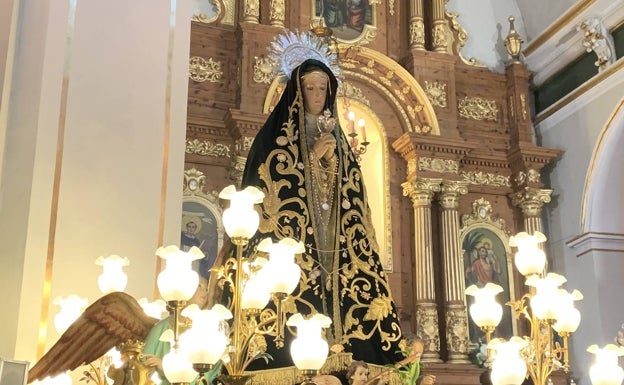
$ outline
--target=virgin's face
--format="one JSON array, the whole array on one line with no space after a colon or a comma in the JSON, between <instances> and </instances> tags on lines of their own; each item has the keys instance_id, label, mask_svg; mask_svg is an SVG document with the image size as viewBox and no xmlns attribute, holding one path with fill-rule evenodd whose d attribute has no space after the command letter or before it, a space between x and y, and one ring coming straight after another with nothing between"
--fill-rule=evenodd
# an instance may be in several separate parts
<instances>
[{"instance_id":1,"label":"virgin's face","mask_svg":"<svg viewBox=\"0 0 624 385\"><path fill-rule=\"evenodd\" d=\"M355 371L351 378L351 385L363 385L367 382L368 378L368 369L363 366L359 366Z\"/></svg>"},{"instance_id":2,"label":"virgin's face","mask_svg":"<svg viewBox=\"0 0 624 385\"><path fill-rule=\"evenodd\" d=\"M328 82L327 77L322 73L312 72L304 75L302 82L303 90L304 107L306 112L315 115L320 115L324 109L327 91L327 84Z\"/></svg>"}]
</instances>

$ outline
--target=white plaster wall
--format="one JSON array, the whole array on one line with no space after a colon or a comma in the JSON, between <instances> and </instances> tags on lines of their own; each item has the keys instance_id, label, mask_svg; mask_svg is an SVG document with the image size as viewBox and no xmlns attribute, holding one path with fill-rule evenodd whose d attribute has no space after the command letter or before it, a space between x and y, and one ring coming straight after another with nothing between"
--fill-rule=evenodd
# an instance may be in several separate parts
<instances>
[{"instance_id":1,"label":"white plaster wall","mask_svg":"<svg viewBox=\"0 0 624 385\"><path fill-rule=\"evenodd\" d=\"M448 10L459 14L458 21L467 31L468 39L462 51L464 58L469 59L473 57L495 72L504 72L504 63L510 59L504 46L504 41L509 31L508 16L515 16L515 29L525 40L524 22L515 1L487 0L450 0L447 5Z\"/></svg>"},{"instance_id":2,"label":"white plaster wall","mask_svg":"<svg viewBox=\"0 0 624 385\"><path fill-rule=\"evenodd\" d=\"M74 0L60 1L22 0L15 68L12 74L15 92L11 97L2 183L0 226L0 289L16 293L7 310L9 321L0 338L0 356L32 361L36 359L39 322L48 310L46 349L58 338L51 321L58 308L52 305L42 311L46 260L52 261L50 298L78 294L92 301L100 296L96 280L102 269L93 263L99 255L119 254L130 258L128 293L136 297L154 298L157 263L154 252L161 244L179 244L183 172L190 29L190 0L155 2L151 0ZM73 2L76 11L73 33L68 33L69 13ZM66 104L62 103L62 83L65 70L68 83ZM60 176L56 202L53 187L55 173ZM56 223L55 232L50 231L51 223Z\"/></svg>"},{"instance_id":3,"label":"white plaster wall","mask_svg":"<svg viewBox=\"0 0 624 385\"><path fill-rule=\"evenodd\" d=\"M558 0L554 1L530 0L515 0L517 6L521 12L525 23L526 39L527 43L536 38L558 18L574 5L580 1L576 0Z\"/></svg>"},{"instance_id":4,"label":"white plaster wall","mask_svg":"<svg viewBox=\"0 0 624 385\"><path fill-rule=\"evenodd\" d=\"M548 253L551 260L550 270L564 274L569 279L565 287L569 290L576 288L586 297L577 304L582 314L581 326L571 339L571 366L580 384L590 384L587 373L593 357L585 349L594 342L600 346L610 343L624 320L624 309L621 305L620 294L624 288L621 277L624 272L624 255L620 252L606 252L596 251L577 257L576 252L565 243L583 232L581 225L581 214L587 173L593 158L594 149L601 132L624 97L624 74L619 71L536 126L543 146L562 149L564 153L554 169L547 177L548 186L553 189L553 200L545 209L547 230L549 234ZM595 207L610 207L610 223L624 223L624 213L618 200L598 202ZM614 153L610 161L621 168L622 158L621 151ZM614 185L621 184L622 176L613 180ZM613 184L598 186L609 190Z\"/></svg>"}]
</instances>

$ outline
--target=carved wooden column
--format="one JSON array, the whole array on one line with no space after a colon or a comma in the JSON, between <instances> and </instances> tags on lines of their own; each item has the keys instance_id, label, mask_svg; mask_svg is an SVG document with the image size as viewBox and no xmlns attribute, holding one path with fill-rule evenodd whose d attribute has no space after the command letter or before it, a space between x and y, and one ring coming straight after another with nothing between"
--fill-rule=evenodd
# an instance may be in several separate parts
<instances>
[{"instance_id":1,"label":"carved wooden column","mask_svg":"<svg viewBox=\"0 0 624 385\"><path fill-rule=\"evenodd\" d=\"M243 22L254 23L256 24L259 23L259 19L260 9L259 0L244 0L243 18Z\"/></svg>"},{"instance_id":2,"label":"carved wooden column","mask_svg":"<svg viewBox=\"0 0 624 385\"><path fill-rule=\"evenodd\" d=\"M415 291L415 307L416 333L424 342L424 352L422 358L422 362L439 362L440 341L438 315L436 306L434 273L433 266L432 243L431 204L433 197L440 189L441 179L433 178L415 178L410 182L406 182L402 184L404 196L409 196L412 202L414 211L415 255L416 260L413 276Z\"/></svg>"},{"instance_id":3,"label":"carved wooden column","mask_svg":"<svg viewBox=\"0 0 624 385\"><path fill-rule=\"evenodd\" d=\"M512 194L512 204L522 209L524 224L524 229L527 233L532 234L536 231L543 232L541 217L542 208L544 204L550 202L551 198L552 190L535 188L529 187L525 187L523 190Z\"/></svg>"},{"instance_id":4,"label":"carved wooden column","mask_svg":"<svg viewBox=\"0 0 624 385\"><path fill-rule=\"evenodd\" d=\"M278 27L284 27L285 13L285 0L270 0L270 25Z\"/></svg>"},{"instance_id":5,"label":"carved wooden column","mask_svg":"<svg viewBox=\"0 0 624 385\"><path fill-rule=\"evenodd\" d=\"M448 40L447 38L448 24L445 18L445 0L432 0L432 16L433 20L432 25L432 45L433 51L441 53L448 53Z\"/></svg>"},{"instance_id":6,"label":"carved wooden column","mask_svg":"<svg viewBox=\"0 0 624 385\"><path fill-rule=\"evenodd\" d=\"M425 34L424 17L423 0L411 0L410 5L409 37L409 42L411 50L412 49L425 51Z\"/></svg>"},{"instance_id":7,"label":"carved wooden column","mask_svg":"<svg viewBox=\"0 0 624 385\"><path fill-rule=\"evenodd\" d=\"M444 300L446 324L446 335L449 363L469 363L468 356L468 324L467 311L465 303L465 286L462 256L459 239L459 217L458 210L460 196L468 193L468 182L462 181L443 181L439 198L442 209L441 217L442 245L444 273Z\"/></svg>"}]
</instances>

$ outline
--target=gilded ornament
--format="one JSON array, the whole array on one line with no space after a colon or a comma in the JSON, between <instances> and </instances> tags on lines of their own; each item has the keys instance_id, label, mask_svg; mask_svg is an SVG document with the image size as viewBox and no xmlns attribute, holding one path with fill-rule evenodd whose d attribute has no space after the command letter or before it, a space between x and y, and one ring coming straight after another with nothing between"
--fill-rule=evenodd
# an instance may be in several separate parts
<instances>
[{"instance_id":1,"label":"gilded ornament","mask_svg":"<svg viewBox=\"0 0 624 385\"><path fill-rule=\"evenodd\" d=\"M222 5L220 1L210 0L206 0L201 1L199 0L193 0L193 9L199 11L191 16L191 20L194 21L204 23L211 23L217 20L223 11ZM204 7L208 7L211 9L204 9Z\"/></svg>"},{"instance_id":2,"label":"gilded ornament","mask_svg":"<svg viewBox=\"0 0 624 385\"><path fill-rule=\"evenodd\" d=\"M521 52L521 48L523 40L520 36L515 29L514 24L515 19L513 16L509 16L508 20L510 24L510 30L504 42L505 47L512 59L511 63L520 63L519 57Z\"/></svg>"},{"instance_id":3,"label":"gilded ornament","mask_svg":"<svg viewBox=\"0 0 624 385\"><path fill-rule=\"evenodd\" d=\"M437 312L435 306L429 306L417 304L416 320L417 328L417 335L423 339L426 351L438 352L440 348L440 344Z\"/></svg>"},{"instance_id":4,"label":"gilded ornament","mask_svg":"<svg viewBox=\"0 0 624 385\"><path fill-rule=\"evenodd\" d=\"M582 43L587 52L594 51L597 57L595 64L601 70L605 69L607 65L613 64L616 59L616 53L613 38L611 34L604 24L603 21L596 17L590 17L582 22L576 30L584 32Z\"/></svg>"},{"instance_id":5,"label":"gilded ornament","mask_svg":"<svg viewBox=\"0 0 624 385\"><path fill-rule=\"evenodd\" d=\"M243 136L242 137L238 139L235 143L235 148L237 152L238 153L245 152L249 150L250 149L254 139L253 137Z\"/></svg>"},{"instance_id":6,"label":"gilded ornament","mask_svg":"<svg viewBox=\"0 0 624 385\"><path fill-rule=\"evenodd\" d=\"M491 173L485 173L481 171L463 171L462 174L463 179L471 184L476 185L482 185L498 187L510 187L511 185L508 176L504 176Z\"/></svg>"},{"instance_id":7,"label":"gilded ornament","mask_svg":"<svg viewBox=\"0 0 624 385\"><path fill-rule=\"evenodd\" d=\"M444 159L424 157L420 157L418 160L418 171L430 171L444 173L458 173L459 165L458 161L453 160L449 159Z\"/></svg>"},{"instance_id":8,"label":"gilded ornament","mask_svg":"<svg viewBox=\"0 0 624 385\"><path fill-rule=\"evenodd\" d=\"M285 13L285 4L284 0L271 0L270 5L271 9L270 10L270 25L280 27L284 27Z\"/></svg>"},{"instance_id":9,"label":"gilded ornament","mask_svg":"<svg viewBox=\"0 0 624 385\"><path fill-rule=\"evenodd\" d=\"M374 59L369 59L367 62L365 67L361 67L360 69L361 71L370 75L374 74L375 70L374 72L375 63L376 64Z\"/></svg>"},{"instance_id":10,"label":"gilded ornament","mask_svg":"<svg viewBox=\"0 0 624 385\"><path fill-rule=\"evenodd\" d=\"M418 104L413 106L411 105L407 105L406 109L411 119L415 119L418 112L422 111L423 107L423 105L422 104Z\"/></svg>"},{"instance_id":11,"label":"gilded ornament","mask_svg":"<svg viewBox=\"0 0 624 385\"><path fill-rule=\"evenodd\" d=\"M460 233L470 226L476 223L482 223L486 222L492 225L504 235L509 233L506 228L505 220L497 216L493 216L493 209L491 203L482 197L473 202L472 207L472 213L462 215L462 229L460 229Z\"/></svg>"},{"instance_id":12,"label":"gilded ornament","mask_svg":"<svg viewBox=\"0 0 624 385\"><path fill-rule=\"evenodd\" d=\"M190 193L195 194L196 192L200 192L204 190L206 180L206 176L200 171L194 168L192 168L184 171L184 176L183 189L186 194Z\"/></svg>"},{"instance_id":13,"label":"gilded ornament","mask_svg":"<svg viewBox=\"0 0 624 385\"><path fill-rule=\"evenodd\" d=\"M425 30L424 23L422 18L418 18L410 22L409 29L409 38L410 46L416 49L424 50L425 40Z\"/></svg>"},{"instance_id":14,"label":"gilded ornament","mask_svg":"<svg viewBox=\"0 0 624 385\"><path fill-rule=\"evenodd\" d=\"M498 109L495 100L489 100L479 97L470 97L466 96L460 100L458 105L459 115L464 118L468 118L478 120L487 120L496 121L498 118Z\"/></svg>"},{"instance_id":15,"label":"gilded ornament","mask_svg":"<svg viewBox=\"0 0 624 385\"><path fill-rule=\"evenodd\" d=\"M514 100L513 95L510 95L509 98L509 104L510 116L513 118L515 114L514 111Z\"/></svg>"},{"instance_id":16,"label":"gilded ornament","mask_svg":"<svg viewBox=\"0 0 624 385\"><path fill-rule=\"evenodd\" d=\"M364 95L361 89L355 86L349 82L342 82L339 86L337 92L337 97L345 97L349 99L353 99L364 104L370 108L370 102Z\"/></svg>"},{"instance_id":17,"label":"gilded ornament","mask_svg":"<svg viewBox=\"0 0 624 385\"><path fill-rule=\"evenodd\" d=\"M270 84L273 78L273 71L274 65L269 58L265 57L254 57L255 61L254 66L253 80L257 83L261 83Z\"/></svg>"},{"instance_id":18,"label":"gilded ornament","mask_svg":"<svg viewBox=\"0 0 624 385\"><path fill-rule=\"evenodd\" d=\"M448 43L446 25L444 21L439 22L434 22L433 31L433 43L434 51L444 53L448 51L447 49Z\"/></svg>"},{"instance_id":19,"label":"gilded ornament","mask_svg":"<svg viewBox=\"0 0 624 385\"><path fill-rule=\"evenodd\" d=\"M521 94L520 97L521 104L522 116L523 121L526 121L527 115L527 113L526 98L524 94Z\"/></svg>"},{"instance_id":20,"label":"gilded ornament","mask_svg":"<svg viewBox=\"0 0 624 385\"><path fill-rule=\"evenodd\" d=\"M528 187L524 187L524 189L510 195L513 205L521 208L523 213L527 217L533 217L541 215L541 211L544 204L551 201L552 190L548 189L543 189Z\"/></svg>"},{"instance_id":21,"label":"gilded ornament","mask_svg":"<svg viewBox=\"0 0 624 385\"><path fill-rule=\"evenodd\" d=\"M243 174L246 161L247 157L237 156L232 159L230 167L231 167L229 173L230 178L240 184Z\"/></svg>"},{"instance_id":22,"label":"gilded ornament","mask_svg":"<svg viewBox=\"0 0 624 385\"><path fill-rule=\"evenodd\" d=\"M446 318L447 341L449 346L449 351L455 353L468 353L469 338L468 335L468 322L466 310L464 309L450 309L447 311Z\"/></svg>"},{"instance_id":23,"label":"gilded ornament","mask_svg":"<svg viewBox=\"0 0 624 385\"><path fill-rule=\"evenodd\" d=\"M185 152L190 154L194 154L206 156L219 157L230 157L230 147L224 144L216 143L206 140L201 141L197 139L191 140L186 140L186 148Z\"/></svg>"},{"instance_id":24,"label":"gilded ornament","mask_svg":"<svg viewBox=\"0 0 624 385\"><path fill-rule=\"evenodd\" d=\"M389 12L391 16L394 16L395 12L395 7L394 0L389 0L388 2Z\"/></svg>"},{"instance_id":25,"label":"gilded ornament","mask_svg":"<svg viewBox=\"0 0 624 385\"><path fill-rule=\"evenodd\" d=\"M228 25L234 25L234 12L236 5L236 0L220 0L223 2L225 10L224 12L224 16L221 21L221 23Z\"/></svg>"},{"instance_id":26,"label":"gilded ornament","mask_svg":"<svg viewBox=\"0 0 624 385\"><path fill-rule=\"evenodd\" d=\"M259 0L245 0L244 7L244 11L243 13L245 22L258 23L259 19Z\"/></svg>"},{"instance_id":27,"label":"gilded ornament","mask_svg":"<svg viewBox=\"0 0 624 385\"><path fill-rule=\"evenodd\" d=\"M210 82L218 82L221 78L223 74L221 70L221 63L214 61L211 57L207 60L198 56L190 57L189 66L189 75L192 80L199 82L209 81Z\"/></svg>"},{"instance_id":28,"label":"gilded ornament","mask_svg":"<svg viewBox=\"0 0 624 385\"><path fill-rule=\"evenodd\" d=\"M444 108L447 106L446 83L441 83L436 80L431 83L425 79L425 85L426 93L432 105Z\"/></svg>"}]
</instances>

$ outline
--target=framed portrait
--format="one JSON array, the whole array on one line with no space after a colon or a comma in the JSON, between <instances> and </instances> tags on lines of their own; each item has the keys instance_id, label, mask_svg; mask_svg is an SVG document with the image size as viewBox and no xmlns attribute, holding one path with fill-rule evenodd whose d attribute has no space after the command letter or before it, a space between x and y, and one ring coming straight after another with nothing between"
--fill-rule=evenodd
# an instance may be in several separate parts
<instances>
[{"instance_id":1,"label":"framed portrait","mask_svg":"<svg viewBox=\"0 0 624 385\"><path fill-rule=\"evenodd\" d=\"M372 41L376 34L376 26L375 7L370 0L312 0L314 18L316 22L320 22L331 28L338 41L349 43L366 43Z\"/></svg>"},{"instance_id":2,"label":"framed portrait","mask_svg":"<svg viewBox=\"0 0 624 385\"><path fill-rule=\"evenodd\" d=\"M513 273L513 263L511 250L509 246L509 236L503 220L492 216L492 208L489 202L481 198L473 203L473 215L463 215L462 221L463 225L460 235L464 273L465 287L472 285L483 287L489 282L500 285L504 291L496 296L497 302L503 306L503 317L492 337L508 338L515 334L516 327L511 308L505 304L511 300L515 300ZM485 333L469 318L469 341L475 345L485 342ZM474 296L466 296L466 303L468 307L474 302Z\"/></svg>"},{"instance_id":3,"label":"framed portrait","mask_svg":"<svg viewBox=\"0 0 624 385\"><path fill-rule=\"evenodd\" d=\"M204 193L205 175L196 169L185 170L185 177L181 226L180 249L187 251L194 246L200 248L205 255L202 259L194 261L193 268L203 277L209 280L210 270L213 266L223 242L224 227L222 221L222 210L218 203L218 193Z\"/></svg>"}]
</instances>

